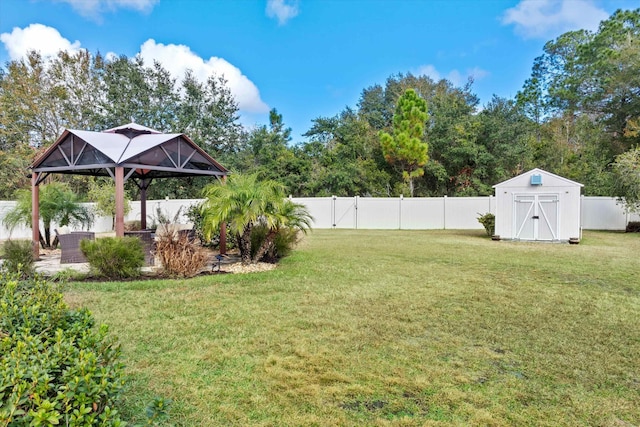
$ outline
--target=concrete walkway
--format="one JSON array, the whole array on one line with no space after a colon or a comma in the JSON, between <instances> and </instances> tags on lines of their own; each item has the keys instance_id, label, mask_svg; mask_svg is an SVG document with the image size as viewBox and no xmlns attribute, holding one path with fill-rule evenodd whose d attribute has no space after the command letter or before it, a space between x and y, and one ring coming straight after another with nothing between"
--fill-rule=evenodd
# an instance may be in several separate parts
<instances>
[{"instance_id":1,"label":"concrete walkway","mask_svg":"<svg viewBox=\"0 0 640 427\"><path fill-rule=\"evenodd\" d=\"M40 259L35 262L35 266L36 272L44 274L46 276L51 276L63 270L73 270L82 273L89 273L89 263L60 264L60 255L59 251L51 251L51 254L40 254Z\"/></svg>"}]
</instances>

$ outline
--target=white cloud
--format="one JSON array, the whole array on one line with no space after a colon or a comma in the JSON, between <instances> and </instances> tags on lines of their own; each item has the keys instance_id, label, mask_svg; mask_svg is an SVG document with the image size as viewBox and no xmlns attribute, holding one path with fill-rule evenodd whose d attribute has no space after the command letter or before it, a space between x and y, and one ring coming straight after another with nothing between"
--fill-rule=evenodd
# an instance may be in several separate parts
<instances>
[{"instance_id":1,"label":"white cloud","mask_svg":"<svg viewBox=\"0 0 640 427\"><path fill-rule=\"evenodd\" d=\"M269 109L268 105L262 101L259 91L255 84L244 75L241 70L222 58L214 57L205 60L192 52L188 46L171 44L165 45L149 39L140 47L140 54L147 65L151 65L155 59L176 78L181 79L187 69L191 69L198 80L204 82L212 75L223 76L227 81L227 85L243 113L265 114ZM63 37L55 28L45 26L41 24L32 24L23 29L15 27L12 32L0 34L0 40L9 54L10 60L18 60L26 56L29 51L34 50L39 51L44 58L49 58L58 54L60 50L76 52L81 49L79 41L71 42ZM105 55L108 60L115 58L117 54L110 52Z\"/></svg>"},{"instance_id":2,"label":"white cloud","mask_svg":"<svg viewBox=\"0 0 640 427\"><path fill-rule=\"evenodd\" d=\"M474 68L467 70L467 75L468 77L472 77L475 81L481 80L488 76L489 76L489 72L478 67L474 67Z\"/></svg>"},{"instance_id":3,"label":"white cloud","mask_svg":"<svg viewBox=\"0 0 640 427\"><path fill-rule=\"evenodd\" d=\"M114 11L117 9L130 9L142 12L149 12L159 0L56 0L70 4L73 9L83 16L94 19L98 19L101 14L108 11Z\"/></svg>"},{"instance_id":4,"label":"white cloud","mask_svg":"<svg viewBox=\"0 0 640 427\"><path fill-rule=\"evenodd\" d=\"M266 13L268 17L273 18L277 18L279 25L283 25L289 20L298 15L299 11L298 6L298 1L296 0L291 1L287 2L287 0L268 0L267 2Z\"/></svg>"},{"instance_id":5,"label":"white cloud","mask_svg":"<svg viewBox=\"0 0 640 427\"><path fill-rule=\"evenodd\" d=\"M461 86L467 83L468 79L472 77L474 81L480 80L489 75L489 72L478 67L468 69L463 73L456 69L449 71L445 76L440 72L431 64L421 66L416 70L415 74L419 76L422 75L429 77L436 82L442 79L445 79L449 81L455 86Z\"/></svg>"},{"instance_id":6,"label":"white cloud","mask_svg":"<svg viewBox=\"0 0 640 427\"><path fill-rule=\"evenodd\" d=\"M526 38L549 38L571 30L585 29L593 31L597 29L600 22L608 18L608 13L594 5L593 0L522 0L518 5L505 11L501 21L505 25L515 25L515 32Z\"/></svg>"},{"instance_id":7,"label":"white cloud","mask_svg":"<svg viewBox=\"0 0 640 427\"><path fill-rule=\"evenodd\" d=\"M12 33L4 33L0 34L0 40L4 45L8 53L11 60L17 60L22 58L30 51L34 50L39 52L42 56L46 58L54 56L61 50L65 50L71 52L77 52L80 48L80 42L76 40L72 43L61 35L55 28L50 27L40 24L32 24L23 29L17 27L13 28Z\"/></svg>"},{"instance_id":8,"label":"white cloud","mask_svg":"<svg viewBox=\"0 0 640 427\"><path fill-rule=\"evenodd\" d=\"M438 81L442 78L441 75L433 65L429 64L430 65L423 65L421 66L417 69L415 74L420 75L418 76L423 75L429 77L434 81Z\"/></svg>"},{"instance_id":9,"label":"white cloud","mask_svg":"<svg viewBox=\"0 0 640 427\"><path fill-rule=\"evenodd\" d=\"M268 106L261 100L258 88L236 67L223 58L213 57L205 60L192 52L188 46L182 45L156 43L154 39L149 39L141 46L140 55L149 66L155 59L176 78L181 78L187 69L191 70L196 78L203 82L211 75L215 75L224 77L231 92L235 98L241 111L252 113L264 113L269 110Z\"/></svg>"}]
</instances>

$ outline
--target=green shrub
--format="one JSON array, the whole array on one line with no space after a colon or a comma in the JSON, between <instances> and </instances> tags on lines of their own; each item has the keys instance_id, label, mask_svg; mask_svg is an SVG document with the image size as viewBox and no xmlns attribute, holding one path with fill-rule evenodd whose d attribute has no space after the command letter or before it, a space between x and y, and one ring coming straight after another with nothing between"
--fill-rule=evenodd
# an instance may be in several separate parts
<instances>
[{"instance_id":1,"label":"green shrub","mask_svg":"<svg viewBox=\"0 0 640 427\"><path fill-rule=\"evenodd\" d=\"M124 223L124 230L127 231L140 231L141 229L141 221L139 220L131 220L133 221L128 221Z\"/></svg>"},{"instance_id":2,"label":"green shrub","mask_svg":"<svg viewBox=\"0 0 640 427\"><path fill-rule=\"evenodd\" d=\"M293 228L284 227L279 229L275 237L273 245L260 261L274 263L285 256L289 255L299 240L299 232ZM265 225L255 225L251 233L251 257L253 258L266 238L269 230Z\"/></svg>"},{"instance_id":3,"label":"green shrub","mask_svg":"<svg viewBox=\"0 0 640 427\"><path fill-rule=\"evenodd\" d=\"M18 273L25 277L33 276L35 272L34 260L32 242L27 240L6 240L3 246L4 258L3 266L6 270L13 273Z\"/></svg>"},{"instance_id":4,"label":"green shrub","mask_svg":"<svg viewBox=\"0 0 640 427\"><path fill-rule=\"evenodd\" d=\"M492 237L495 233L495 215L490 213L485 214L478 217L478 222L479 222L483 225L488 236Z\"/></svg>"},{"instance_id":5,"label":"green shrub","mask_svg":"<svg viewBox=\"0 0 640 427\"><path fill-rule=\"evenodd\" d=\"M219 244L219 234L214 235L211 239L205 239L204 234L204 218L202 212L202 203L189 206L186 210L185 215L193 225L193 229L195 232L197 237L200 241L203 246L213 247Z\"/></svg>"},{"instance_id":6,"label":"green shrub","mask_svg":"<svg viewBox=\"0 0 640 427\"><path fill-rule=\"evenodd\" d=\"M219 246L220 242L220 232L212 234L211 238L207 239L204 236L204 218L202 212L202 207L203 203L188 206L185 215L193 225L193 229L196 233L196 237L200 240L202 246L215 248ZM236 247L235 237L232 233L228 233L226 243L227 251ZM226 229L230 229L229 225Z\"/></svg>"},{"instance_id":7,"label":"green shrub","mask_svg":"<svg viewBox=\"0 0 640 427\"><path fill-rule=\"evenodd\" d=\"M87 259L91 270L93 274L111 279L121 279L138 277L141 273L141 267L145 264L143 248L141 242L138 238L132 237L106 237L94 240L81 240L80 245L81 250Z\"/></svg>"},{"instance_id":8,"label":"green shrub","mask_svg":"<svg viewBox=\"0 0 640 427\"><path fill-rule=\"evenodd\" d=\"M250 254L252 259L254 258L260 246L264 241L266 237L268 232L268 228L263 225L257 225L252 228L251 234L251 252Z\"/></svg>"},{"instance_id":9,"label":"green shrub","mask_svg":"<svg viewBox=\"0 0 640 427\"><path fill-rule=\"evenodd\" d=\"M0 426L39 426L62 425L85 426L95 425L108 426L124 426L114 406L124 386L123 365L119 362L120 350L115 338L108 336L106 326L102 325L96 329L91 314L86 310L75 311L69 310L56 286L38 277L22 280L16 275L0 271Z\"/></svg>"},{"instance_id":10,"label":"green shrub","mask_svg":"<svg viewBox=\"0 0 640 427\"><path fill-rule=\"evenodd\" d=\"M640 222L638 221L629 221L626 227L626 232L640 232Z\"/></svg>"},{"instance_id":11,"label":"green shrub","mask_svg":"<svg viewBox=\"0 0 640 427\"><path fill-rule=\"evenodd\" d=\"M300 238L301 234L297 229L287 228L280 229L274 241L274 245L273 249L270 253L275 259L279 259L288 256L293 250L293 249L298 242Z\"/></svg>"}]
</instances>

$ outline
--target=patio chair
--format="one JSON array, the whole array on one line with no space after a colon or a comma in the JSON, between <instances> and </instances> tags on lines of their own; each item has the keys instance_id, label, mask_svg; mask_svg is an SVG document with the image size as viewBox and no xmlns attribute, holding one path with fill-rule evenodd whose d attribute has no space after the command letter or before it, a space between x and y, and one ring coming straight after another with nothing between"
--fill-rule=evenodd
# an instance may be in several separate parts
<instances>
[{"instance_id":1,"label":"patio chair","mask_svg":"<svg viewBox=\"0 0 640 427\"><path fill-rule=\"evenodd\" d=\"M80 241L84 239L95 240L95 233L86 231L77 231L66 234L59 234L57 230L55 230L60 244L61 251L60 262L61 264L72 263L84 263L88 262L86 258L82 253L80 249Z\"/></svg>"},{"instance_id":2,"label":"patio chair","mask_svg":"<svg viewBox=\"0 0 640 427\"><path fill-rule=\"evenodd\" d=\"M138 231L125 231L123 236L135 237L141 240L142 244L145 261L145 265L150 266L154 265L154 261L155 257L153 251L154 253L154 232L150 230L142 230Z\"/></svg>"}]
</instances>

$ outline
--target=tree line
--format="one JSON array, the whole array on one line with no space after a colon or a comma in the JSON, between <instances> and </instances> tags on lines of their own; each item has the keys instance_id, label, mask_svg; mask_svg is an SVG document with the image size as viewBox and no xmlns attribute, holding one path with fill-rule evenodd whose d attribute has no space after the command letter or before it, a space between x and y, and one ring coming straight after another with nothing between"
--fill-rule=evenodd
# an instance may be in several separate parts
<instances>
[{"instance_id":1,"label":"tree line","mask_svg":"<svg viewBox=\"0 0 640 427\"><path fill-rule=\"evenodd\" d=\"M437 80L409 73L391 75L386 81L363 89L358 102L329 117L316 117L300 142L292 140L291 130L275 108L269 113L269 124L246 129L239 124L239 109L222 76L214 76L200 83L190 71L177 80L158 63L146 64L138 57L105 58L99 54L62 52L49 61L32 51L25 59L8 62L0 74L0 199L12 199L16 190L28 187L27 168L34 156L53 143L65 128L99 131L132 121L165 132L182 132L233 172L247 172L280 182L293 196L396 196L402 194L420 196L469 196L493 194L493 185L536 166L585 184L585 195L619 195L639 184L633 180L640 134L640 9L616 12L593 32L583 30L568 32L545 44L542 54L533 62L531 76L512 100L495 96L482 106L473 91L473 81L457 86L445 79ZM197 198L207 181L197 178L166 181L149 189L149 198ZM399 118L403 108L399 100L410 88L425 110L410 127ZM50 178L66 181L78 195L88 195L92 178L59 176ZM404 139L418 149L409 160L402 158L397 143ZM137 190L134 185L127 190L133 199Z\"/></svg>"}]
</instances>

